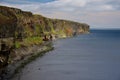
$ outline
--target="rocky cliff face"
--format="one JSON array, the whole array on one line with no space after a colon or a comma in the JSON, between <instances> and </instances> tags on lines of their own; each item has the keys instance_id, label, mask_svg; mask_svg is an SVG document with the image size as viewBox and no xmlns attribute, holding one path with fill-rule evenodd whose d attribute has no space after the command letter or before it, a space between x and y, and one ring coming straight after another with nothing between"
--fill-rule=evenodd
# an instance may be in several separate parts
<instances>
[{"instance_id":1,"label":"rocky cliff face","mask_svg":"<svg viewBox=\"0 0 120 80\"><path fill-rule=\"evenodd\" d=\"M59 36L59 35L63 36L61 35L68 36L72 36L74 32L78 33L82 33L90 31L89 30L89 25L82 23L75 22L71 21L64 20L54 19L47 18L40 15L34 15L30 12L26 12L19 9L13 8L2 6L0 6L0 35L3 35L7 37L11 37L15 34L17 37L20 33L23 37L36 36L42 36L44 34L49 34L47 33L55 34Z\"/></svg>"},{"instance_id":2,"label":"rocky cliff face","mask_svg":"<svg viewBox=\"0 0 120 80\"><path fill-rule=\"evenodd\" d=\"M52 19L44 17L44 16L32 14L31 12L22 11L22 10L14 8L2 6L0 6L0 40L7 39L5 40L9 42L7 43L12 43L9 41L14 40L15 48L30 47L28 46L34 45L41 44L43 40L42 39L45 35L49 36L50 35L54 35L55 37L62 38L73 36L77 34L84 33L88 33L89 31L89 25L88 25L84 23L80 23L66 20ZM14 53L10 54L10 56L7 55L3 52L6 50L1 51L1 45L0 47L0 67L4 66L5 63L6 65L6 59L11 59L11 62L16 57L19 55L22 55L22 53L18 53L20 54ZM14 52L16 52L16 50L11 50ZM14 39L11 39L11 37L14 37ZM4 45L4 49L6 49L5 47ZM17 54L18 55L14 55L16 54ZM26 55L25 53L24 55ZM22 40L19 40L20 39Z\"/></svg>"},{"instance_id":3,"label":"rocky cliff face","mask_svg":"<svg viewBox=\"0 0 120 80\"><path fill-rule=\"evenodd\" d=\"M9 36L14 36L12 35L15 30L14 30L16 26L17 21L17 17L15 16L14 12L10 10L10 9L6 7L0 6L0 36L4 36L2 35L6 36L4 35ZM10 33L11 33L11 34L10 35Z\"/></svg>"}]
</instances>

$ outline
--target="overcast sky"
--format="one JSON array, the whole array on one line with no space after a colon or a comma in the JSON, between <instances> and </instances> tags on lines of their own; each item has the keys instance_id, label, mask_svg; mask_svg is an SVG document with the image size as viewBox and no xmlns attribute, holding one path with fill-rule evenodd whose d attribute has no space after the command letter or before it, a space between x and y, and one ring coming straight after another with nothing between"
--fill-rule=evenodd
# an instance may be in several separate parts
<instances>
[{"instance_id":1,"label":"overcast sky","mask_svg":"<svg viewBox=\"0 0 120 80\"><path fill-rule=\"evenodd\" d=\"M53 18L65 19L69 20L73 20L79 22L88 23L91 27L92 28L120 28L120 0L0 0L0 5L16 7L26 11L30 11L34 13L41 14L48 17Z\"/></svg>"}]
</instances>

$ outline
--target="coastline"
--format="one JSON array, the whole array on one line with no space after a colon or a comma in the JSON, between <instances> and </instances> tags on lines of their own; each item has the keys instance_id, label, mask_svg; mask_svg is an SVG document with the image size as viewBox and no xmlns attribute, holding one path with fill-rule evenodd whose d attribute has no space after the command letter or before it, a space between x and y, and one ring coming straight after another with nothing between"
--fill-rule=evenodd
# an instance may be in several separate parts
<instances>
[{"instance_id":1,"label":"coastline","mask_svg":"<svg viewBox=\"0 0 120 80\"><path fill-rule=\"evenodd\" d=\"M10 80L18 74L16 73L19 73L25 66L39 57L45 56L44 55L48 52L54 50L54 47L52 43L54 43L52 42L58 40L63 39L70 38L74 37L78 35L81 35L82 33L80 34L79 34L72 36L60 36L56 38L52 38L54 39L49 41L44 41L42 44L29 46L30 47L25 47L14 50L13 51L11 55L16 54L16 58L15 55L13 59L13 57L10 58L14 60L9 61L12 62L12 63L7 66L4 71L2 75L2 78L4 79L1 79L0 77L0 80L2 80L6 79L4 80ZM83 33L84 34L89 34L87 33Z\"/></svg>"},{"instance_id":2,"label":"coastline","mask_svg":"<svg viewBox=\"0 0 120 80\"><path fill-rule=\"evenodd\" d=\"M0 59L2 67L0 73L0 80L2 79L1 74L2 72L3 76L3 77L10 74L11 75L15 73L13 72L18 72L20 71L16 69L19 69L36 58L38 53L42 53L38 56L41 56L47 52L54 49L52 45L50 46L47 44L52 43L51 37L52 38L59 39L63 39L73 37L77 35L89 32L89 25L85 23L81 23L73 21L67 20L57 19L53 19L45 17L41 15L35 14L32 13L27 11L23 11L20 9L9 7L4 6L0 6L1 12L0 11L1 17L0 15L1 22L0 20L1 31L0 29L1 35L0 33L1 39L0 37L2 46L0 46L2 55L1 54ZM50 42L47 40L49 40L48 37L50 38ZM5 38L6 38L6 40L2 40ZM11 39L12 38L14 39ZM30 60L27 60L28 59Z\"/></svg>"},{"instance_id":3,"label":"coastline","mask_svg":"<svg viewBox=\"0 0 120 80\"><path fill-rule=\"evenodd\" d=\"M65 80L88 80L88 79L95 80L118 80L119 78L119 69L120 65L119 60L120 62L119 54L120 56L119 48L120 44L119 42L120 40L119 35L117 31L113 32L114 31L106 31L106 33L103 31L99 32L95 31L93 32L91 32L91 34L80 35L76 37L64 39L62 40L58 40L55 42L54 43L55 50L52 50L54 51L48 53L41 58L38 58L36 61L32 62L22 69L22 72L21 72L12 79L15 80L62 80L60 79ZM113 47L114 45L114 49ZM120 34L120 31L119 32ZM108 77L109 76L111 77Z\"/></svg>"},{"instance_id":4,"label":"coastline","mask_svg":"<svg viewBox=\"0 0 120 80\"><path fill-rule=\"evenodd\" d=\"M7 66L4 71L0 77L0 80L5 80L3 79L8 80L9 80L19 73L22 69L23 68L28 64L33 61L39 57L41 57L47 53L48 52L53 50L55 48L52 46L52 42L51 41L47 41L49 42L44 43L41 45L35 45L31 48L36 49L36 51L35 49L32 53L28 53L28 54L24 56L24 58L21 57L21 60L20 58ZM36 47L38 48L35 48Z\"/></svg>"}]
</instances>

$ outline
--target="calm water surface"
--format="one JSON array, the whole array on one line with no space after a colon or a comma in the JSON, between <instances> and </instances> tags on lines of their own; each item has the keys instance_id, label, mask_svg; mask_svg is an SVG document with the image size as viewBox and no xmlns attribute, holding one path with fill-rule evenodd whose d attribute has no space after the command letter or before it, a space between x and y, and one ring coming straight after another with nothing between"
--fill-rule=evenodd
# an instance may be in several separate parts
<instances>
[{"instance_id":1,"label":"calm water surface","mask_svg":"<svg viewBox=\"0 0 120 80\"><path fill-rule=\"evenodd\" d=\"M39 58L34 61L26 66L19 75L14 78L13 80L120 80L120 30L92 30L90 34L80 35L76 37L67 39L57 40L58 41L54 42L55 50L48 53L44 56L41 58Z\"/></svg>"}]
</instances>

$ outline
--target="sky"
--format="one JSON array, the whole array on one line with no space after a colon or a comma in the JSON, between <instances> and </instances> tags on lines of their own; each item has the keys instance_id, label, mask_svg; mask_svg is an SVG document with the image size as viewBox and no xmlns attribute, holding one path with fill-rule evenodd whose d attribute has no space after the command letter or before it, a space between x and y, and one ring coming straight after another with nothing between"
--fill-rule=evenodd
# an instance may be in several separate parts
<instances>
[{"instance_id":1,"label":"sky","mask_svg":"<svg viewBox=\"0 0 120 80\"><path fill-rule=\"evenodd\" d=\"M120 0L0 0L0 5L6 6L19 8L26 11L30 11L34 13L35 14L40 14L47 17L51 18L64 19L71 20L75 21L89 24L91 28L98 28L102 29L107 28L111 29L114 28L119 28L120 30Z\"/></svg>"}]
</instances>

